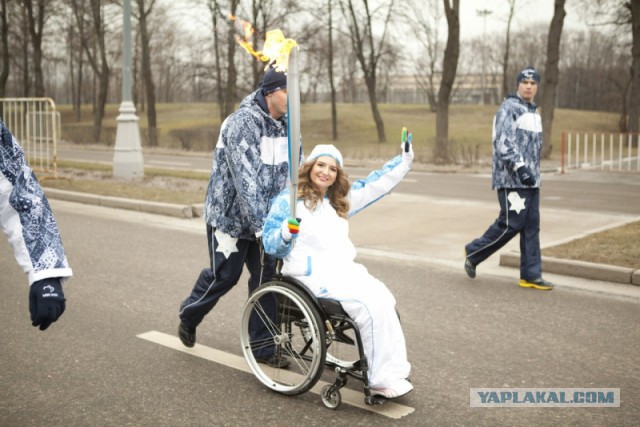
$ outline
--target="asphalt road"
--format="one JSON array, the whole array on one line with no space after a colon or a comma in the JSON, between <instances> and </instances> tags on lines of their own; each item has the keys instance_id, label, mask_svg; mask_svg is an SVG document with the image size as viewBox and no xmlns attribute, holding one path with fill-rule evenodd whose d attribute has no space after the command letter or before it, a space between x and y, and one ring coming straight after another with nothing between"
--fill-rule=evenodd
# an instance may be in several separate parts
<instances>
[{"instance_id":1,"label":"asphalt road","mask_svg":"<svg viewBox=\"0 0 640 427\"><path fill-rule=\"evenodd\" d=\"M242 370L238 328L240 308L246 296L246 277L226 295L198 329L198 351L186 352L176 342L178 303L186 297L201 268L207 264L206 240L200 220L183 220L52 200L75 277L64 287L69 306L61 319L44 333L29 325L26 278L19 270L4 239L0 243L3 298L0 303L0 318L4 326L0 335L0 426L54 425L59 426L255 425L266 426L311 425L636 425L640 415L640 328L640 300L562 286L551 292L524 290L514 285L515 278L483 271L474 281L467 278L461 268L432 263L428 257L407 260L395 256L399 242L378 238L377 256L363 249L360 260L394 292L403 321L415 390L392 405L364 409L346 402L336 411L327 410L314 392L295 397L280 396L266 389L250 374ZM469 389L478 387L563 388L620 388L621 406L614 408L470 408ZM356 245L366 244L366 232L384 230L386 220L375 215L353 218ZM391 196L389 201L410 204L415 199ZM360 385L353 380L348 385L358 397ZM397 412L406 414L401 419L392 418Z\"/></svg>"},{"instance_id":2,"label":"asphalt road","mask_svg":"<svg viewBox=\"0 0 640 427\"><path fill-rule=\"evenodd\" d=\"M541 197L541 206L548 208L568 209L586 212L598 212L640 215L640 173L586 171L572 171L564 175L557 173L544 173ZM427 168L416 165L410 176L395 191L430 197L485 202L496 202L496 195L491 189L490 174L452 173L435 173L426 171ZM211 156L204 154L184 153L180 155L168 153L144 153L145 167L171 168L209 172L211 168ZM84 149L71 145L63 145L57 149L59 159L94 162L111 163L114 158L111 150L97 149ZM371 171L353 162L347 161L347 170L351 179L363 178ZM558 165L554 164L542 165L545 170L556 170Z\"/></svg>"}]
</instances>

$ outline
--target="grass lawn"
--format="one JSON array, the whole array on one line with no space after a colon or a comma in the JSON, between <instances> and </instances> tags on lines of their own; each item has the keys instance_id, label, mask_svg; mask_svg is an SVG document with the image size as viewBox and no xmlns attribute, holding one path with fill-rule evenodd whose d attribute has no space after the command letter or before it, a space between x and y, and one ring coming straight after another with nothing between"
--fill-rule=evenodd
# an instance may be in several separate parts
<instances>
[{"instance_id":1,"label":"grass lawn","mask_svg":"<svg viewBox=\"0 0 640 427\"><path fill-rule=\"evenodd\" d=\"M399 147L402 126L406 126L413 134L414 149L417 161L429 164L435 143L435 114L425 105L379 104L380 112L383 119L387 143L379 143L369 104L337 104L337 118L338 140L332 140L330 103L317 104L302 104L301 109L301 131L305 147L329 143L336 145L346 157L358 159L382 159L396 153ZM159 146L163 148L208 152L213 149L220 127L220 120L217 106L209 103L190 103L186 104L159 104L157 110ZM498 105L452 105L450 109L449 126L450 149L460 164L471 163L480 159L487 161L491 158L491 138L493 117L497 110ZM598 112L556 109L552 134L552 159L559 160L562 130L570 130L584 132L617 132L618 114ZM61 112L62 139L81 144L91 144L93 121L90 106L84 106L80 121L76 121L70 105L61 105L56 108ZM113 145L115 138L116 121L119 105L109 104L107 108L103 125L102 144ZM143 149L146 145L147 124L146 112L138 111Z\"/></svg>"}]
</instances>

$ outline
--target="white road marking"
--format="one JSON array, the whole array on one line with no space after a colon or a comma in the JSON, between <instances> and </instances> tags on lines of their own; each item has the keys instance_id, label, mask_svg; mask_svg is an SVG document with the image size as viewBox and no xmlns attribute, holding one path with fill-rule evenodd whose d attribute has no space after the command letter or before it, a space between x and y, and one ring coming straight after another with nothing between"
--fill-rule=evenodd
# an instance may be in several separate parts
<instances>
[{"instance_id":1,"label":"white road marking","mask_svg":"<svg viewBox=\"0 0 640 427\"><path fill-rule=\"evenodd\" d=\"M137 337L163 346L199 357L229 367L252 374L251 370L243 357L228 353L196 343L193 348L186 348L180 341L178 337L160 332L156 331L150 331L137 335ZM391 401L387 402L383 405L368 406L364 402L364 397L363 393L343 387L340 391L342 398L342 402L356 407L394 419L398 419L414 412L415 408L410 407ZM310 391L320 396L322 387L330 383L319 381Z\"/></svg>"}]
</instances>

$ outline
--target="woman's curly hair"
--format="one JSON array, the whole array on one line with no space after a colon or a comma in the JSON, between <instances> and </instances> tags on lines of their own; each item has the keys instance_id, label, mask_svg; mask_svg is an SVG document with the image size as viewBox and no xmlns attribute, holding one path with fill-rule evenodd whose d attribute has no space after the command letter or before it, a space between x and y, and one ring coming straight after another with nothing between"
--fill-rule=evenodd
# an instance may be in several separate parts
<instances>
[{"instance_id":1,"label":"woman's curly hair","mask_svg":"<svg viewBox=\"0 0 640 427\"><path fill-rule=\"evenodd\" d=\"M349 211L349 202L347 197L350 187L347 174L341 166L337 165L337 173L335 182L327 189L326 195L329 199L330 203L336 211L339 216L346 219ZM298 197L303 200L306 207L312 211L316 209L318 202L322 196L318 190L312 184L310 173L317 160L317 159L312 162L305 163L301 166L299 174Z\"/></svg>"}]
</instances>

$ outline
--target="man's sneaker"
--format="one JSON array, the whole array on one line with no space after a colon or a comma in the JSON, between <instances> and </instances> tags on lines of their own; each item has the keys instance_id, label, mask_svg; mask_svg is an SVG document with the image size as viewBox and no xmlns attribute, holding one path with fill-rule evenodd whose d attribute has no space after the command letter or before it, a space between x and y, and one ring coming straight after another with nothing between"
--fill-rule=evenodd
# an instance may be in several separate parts
<instances>
[{"instance_id":1,"label":"man's sneaker","mask_svg":"<svg viewBox=\"0 0 640 427\"><path fill-rule=\"evenodd\" d=\"M290 361L285 357L274 354L270 356L265 358L258 358L255 360L259 363L263 363L268 365L273 368L284 369L290 365Z\"/></svg>"},{"instance_id":2,"label":"man's sneaker","mask_svg":"<svg viewBox=\"0 0 640 427\"><path fill-rule=\"evenodd\" d=\"M546 281L541 278L529 281L524 279L520 279L519 286L525 288L532 288L542 290L552 290L554 286L551 282Z\"/></svg>"},{"instance_id":3,"label":"man's sneaker","mask_svg":"<svg viewBox=\"0 0 640 427\"><path fill-rule=\"evenodd\" d=\"M465 259L464 267L467 274L470 278L475 278L476 276L476 266L471 262L469 258Z\"/></svg>"},{"instance_id":4,"label":"man's sneaker","mask_svg":"<svg viewBox=\"0 0 640 427\"><path fill-rule=\"evenodd\" d=\"M187 347L194 347L196 340L196 328L190 328L186 326L181 322L178 329L178 335L182 343Z\"/></svg>"}]
</instances>

